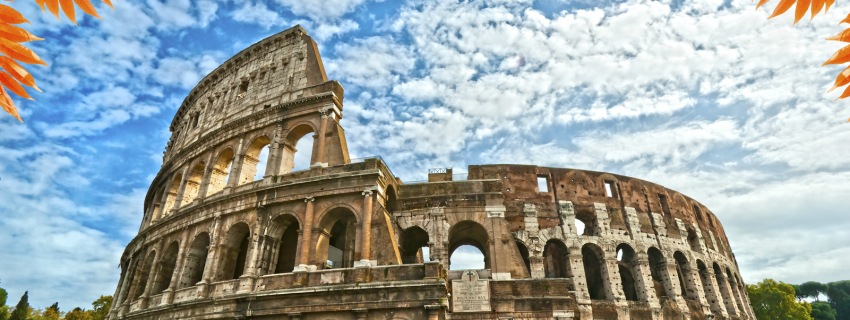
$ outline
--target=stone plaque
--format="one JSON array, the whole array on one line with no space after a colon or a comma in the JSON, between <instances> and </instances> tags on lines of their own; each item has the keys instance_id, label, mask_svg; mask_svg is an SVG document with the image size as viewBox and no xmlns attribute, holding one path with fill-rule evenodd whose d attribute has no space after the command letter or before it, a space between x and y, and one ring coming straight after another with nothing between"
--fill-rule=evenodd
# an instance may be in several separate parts
<instances>
[{"instance_id":1,"label":"stone plaque","mask_svg":"<svg viewBox=\"0 0 850 320\"><path fill-rule=\"evenodd\" d=\"M452 280L452 292L453 312L491 312L489 284L489 280L479 280L479 276L477 272L473 270L466 270L463 274L460 280Z\"/></svg>"}]
</instances>

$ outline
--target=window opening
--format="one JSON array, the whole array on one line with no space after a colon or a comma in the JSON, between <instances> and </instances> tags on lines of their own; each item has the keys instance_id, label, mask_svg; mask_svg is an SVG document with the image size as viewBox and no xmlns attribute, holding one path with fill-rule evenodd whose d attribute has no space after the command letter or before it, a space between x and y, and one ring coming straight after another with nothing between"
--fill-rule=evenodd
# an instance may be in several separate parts
<instances>
[{"instance_id":1,"label":"window opening","mask_svg":"<svg viewBox=\"0 0 850 320\"><path fill-rule=\"evenodd\" d=\"M660 204L661 204L663 213L666 215L670 215L670 212L668 200L666 195L659 194L658 196Z\"/></svg>"},{"instance_id":2,"label":"window opening","mask_svg":"<svg viewBox=\"0 0 850 320\"><path fill-rule=\"evenodd\" d=\"M450 257L450 270L481 269L485 269L485 265L484 261L485 257L481 250L471 245L461 245L454 251Z\"/></svg>"},{"instance_id":3,"label":"window opening","mask_svg":"<svg viewBox=\"0 0 850 320\"><path fill-rule=\"evenodd\" d=\"M619 198L619 197L616 191L616 186L613 181L610 181L606 180L605 182L604 180L604 185L606 197L613 198Z\"/></svg>"},{"instance_id":4,"label":"window opening","mask_svg":"<svg viewBox=\"0 0 850 320\"><path fill-rule=\"evenodd\" d=\"M537 177L537 181L538 191L541 192L549 192L548 187L548 178L545 176L539 176Z\"/></svg>"}]
</instances>

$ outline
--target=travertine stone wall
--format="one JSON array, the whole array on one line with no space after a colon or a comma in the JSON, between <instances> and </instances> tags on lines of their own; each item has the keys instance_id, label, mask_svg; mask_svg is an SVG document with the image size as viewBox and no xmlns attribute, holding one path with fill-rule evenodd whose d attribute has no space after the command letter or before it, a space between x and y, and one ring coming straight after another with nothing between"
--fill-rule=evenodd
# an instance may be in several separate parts
<instances>
[{"instance_id":1,"label":"travertine stone wall","mask_svg":"<svg viewBox=\"0 0 850 320\"><path fill-rule=\"evenodd\" d=\"M380 158L350 160L342 126L343 86L327 79L316 44L298 25L250 46L205 77L183 102L170 127L172 133L160 170L147 193L141 230L124 251L110 319L676 319L754 319L740 274L721 224L710 210L695 200L657 184L625 176L583 170L519 165L470 165L466 180L455 181L452 169L429 170L429 182L402 183ZM491 311L456 312L451 298L452 280L462 276L450 263L455 250L468 244L485 256L479 277L489 282ZM311 167L293 172L296 152L309 152ZM296 150L296 142L303 137L313 138L313 150Z\"/></svg>"}]
</instances>

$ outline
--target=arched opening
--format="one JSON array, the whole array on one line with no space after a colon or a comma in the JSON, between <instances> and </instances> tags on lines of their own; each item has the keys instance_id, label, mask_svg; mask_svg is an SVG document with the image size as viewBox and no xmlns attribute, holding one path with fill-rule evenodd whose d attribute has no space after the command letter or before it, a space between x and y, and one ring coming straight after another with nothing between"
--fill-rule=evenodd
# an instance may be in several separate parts
<instances>
[{"instance_id":1,"label":"arched opening","mask_svg":"<svg viewBox=\"0 0 850 320\"><path fill-rule=\"evenodd\" d=\"M529 276L531 273L531 267L528 249L527 248L522 242L516 241L515 241L517 248L526 270Z\"/></svg>"},{"instance_id":2,"label":"arched opening","mask_svg":"<svg viewBox=\"0 0 850 320\"><path fill-rule=\"evenodd\" d=\"M700 245L699 238L696 231L693 227L688 226L686 230L687 230L687 238L689 245L693 251L698 252L702 252L701 246Z\"/></svg>"},{"instance_id":3,"label":"arched opening","mask_svg":"<svg viewBox=\"0 0 850 320\"><path fill-rule=\"evenodd\" d=\"M202 280L210 245L210 238L208 233L204 232L195 236L188 251L183 269L182 275L180 279L179 288L183 288L193 286Z\"/></svg>"},{"instance_id":4,"label":"arched opening","mask_svg":"<svg viewBox=\"0 0 850 320\"><path fill-rule=\"evenodd\" d=\"M222 280L238 279L244 273L250 240L250 230L247 224L243 223L237 223L230 228L226 234L221 253L221 265L217 279Z\"/></svg>"},{"instance_id":5,"label":"arched opening","mask_svg":"<svg viewBox=\"0 0 850 320\"><path fill-rule=\"evenodd\" d=\"M272 237L273 243L276 247L274 261L273 273L288 273L293 271L296 264L296 259L298 251L299 235L300 225L296 218L288 214L279 216L273 221L273 228L269 233Z\"/></svg>"},{"instance_id":6,"label":"arched opening","mask_svg":"<svg viewBox=\"0 0 850 320\"><path fill-rule=\"evenodd\" d=\"M162 198L162 192L165 190L161 189L157 190L154 196L153 207L152 213L150 217L150 223L151 223L158 220L161 216L162 215L163 203L159 202Z\"/></svg>"},{"instance_id":7,"label":"arched opening","mask_svg":"<svg viewBox=\"0 0 850 320\"><path fill-rule=\"evenodd\" d=\"M595 213L589 210L578 210L576 213L575 223L576 229L576 233L579 235L594 236L596 227L596 218Z\"/></svg>"},{"instance_id":8,"label":"arched opening","mask_svg":"<svg viewBox=\"0 0 850 320\"><path fill-rule=\"evenodd\" d=\"M239 185L245 184L257 180L262 180L265 173L268 159L268 148L271 141L268 136L260 136L252 141L247 148L242 163L242 170L240 174L240 178Z\"/></svg>"},{"instance_id":9,"label":"arched opening","mask_svg":"<svg viewBox=\"0 0 850 320\"><path fill-rule=\"evenodd\" d=\"M711 281L711 274L705 263L701 260L697 260L697 265L698 271L703 288L703 290L706 300L711 304L711 308L713 312L719 312L718 306L717 302L719 299L716 294L712 288Z\"/></svg>"},{"instance_id":10,"label":"arched opening","mask_svg":"<svg viewBox=\"0 0 850 320\"><path fill-rule=\"evenodd\" d=\"M636 277L637 273L634 268L635 264L635 252L628 244L620 244L617 248L617 253L618 269L624 294L627 300L634 301L639 301Z\"/></svg>"},{"instance_id":11,"label":"arched opening","mask_svg":"<svg viewBox=\"0 0 850 320\"><path fill-rule=\"evenodd\" d=\"M677 250L674 254L674 259L676 262L677 267L677 271L680 281L681 292L682 296L687 299L694 300L698 300L698 296L696 292L696 288L693 287L694 281L691 276L692 272L689 262L683 253Z\"/></svg>"},{"instance_id":12,"label":"arched opening","mask_svg":"<svg viewBox=\"0 0 850 320\"><path fill-rule=\"evenodd\" d=\"M284 141L281 152L281 172L283 174L301 170L309 169L313 154L314 133L315 131L310 125L302 124L291 129Z\"/></svg>"},{"instance_id":13,"label":"arched opening","mask_svg":"<svg viewBox=\"0 0 850 320\"><path fill-rule=\"evenodd\" d=\"M175 209L175 204L181 181L182 181L182 174L176 173L168 187L163 213L163 216L167 216L174 207Z\"/></svg>"},{"instance_id":14,"label":"arched opening","mask_svg":"<svg viewBox=\"0 0 850 320\"><path fill-rule=\"evenodd\" d=\"M603 253L601 249L595 245L591 244L587 244L582 247L582 259L585 272L587 287L588 292L592 300L606 300L605 285L603 278L603 267L604 263L603 258Z\"/></svg>"},{"instance_id":15,"label":"arched opening","mask_svg":"<svg viewBox=\"0 0 850 320\"><path fill-rule=\"evenodd\" d=\"M335 208L329 212L324 216L320 225L322 230L318 235L317 247L316 251L321 262L327 269L334 268L349 268L353 266L355 249L355 244L357 233L356 222L356 217L354 213L348 209L344 208Z\"/></svg>"},{"instance_id":16,"label":"arched opening","mask_svg":"<svg viewBox=\"0 0 850 320\"><path fill-rule=\"evenodd\" d=\"M651 276L653 283L653 285L656 295L659 299L666 298L673 295L672 293L668 293L665 288L664 279L667 275L666 260L660 250L654 247L650 247L647 251Z\"/></svg>"},{"instance_id":17,"label":"arched opening","mask_svg":"<svg viewBox=\"0 0 850 320\"><path fill-rule=\"evenodd\" d=\"M184 193L183 200L181 206L190 204L193 201L198 197L201 182L202 182L205 165L203 161L201 161L194 166L186 180L186 184L184 188Z\"/></svg>"},{"instance_id":18,"label":"arched opening","mask_svg":"<svg viewBox=\"0 0 850 320\"><path fill-rule=\"evenodd\" d=\"M742 294L739 290L737 280L733 275L729 267L726 268L726 273L729 284L730 287L738 308L739 310L743 311L744 309Z\"/></svg>"},{"instance_id":19,"label":"arched opening","mask_svg":"<svg viewBox=\"0 0 850 320\"><path fill-rule=\"evenodd\" d=\"M396 211L400 208L398 208L397 197L394 187L390 185L387 189L386 196L386 210L391 213Z\"/></svg>"},{"instance_id":20,"label":"arched opening","mask_svg":"<svg viewBox=\"0 0 850 320\"><path fill-rule=\"evenodd\" d=\"M731 290L730 290L728 281L726 281L724 273L720 266L716 262L713 263L713 267L715 275L715 279L721 293L720 295L725 304L727 311L731 314L735 314L734 304L730 303L732 301L732 297L730 296Z\"/></svg>"},{"instance_id":21,"label":"arched opening","mask_svg":"<svg viewBox=\"0 0 850 320\"><path fill-rule=\"evenodd\" d=\"M142 267L137 269L137 275L133 278L137 280L134 285L135 289L131 297L135 300L142 296L145 290L151 270L154 264L154 260L156 256L156 251L151 251L148 255Z\"/></svg>"},{"instance_id":22,"label":"arched opening","mask_svg":"<svg viewBox=\"0 0 850 320\"><path fill-rule=\"evenodd\" d=\"M218 155L211 169L209 183L207 191L208 196L214 194L223 190L227 186L234 156L233 149L227 148Z\"/></svg>"},{"instance_id":23,"label":"arched opening","mask_svg":"<svg viewBox=\"0 0 850 320\"><path fill-rule=\"evenodd\" d=\"M564 243L556 239L551 239L546 244L543 251L544 273L546 278L566 278L570 277L569 270L568 250Z\"/></svg>"},{"instance_id":24,"label":"arched opening","mask_svg":"<svg viewBox=\"0 0 850 320\"><path fill-rule=\"evenodd\" d=\"M428 250L428 246L429 236L427 232L417 226L413 226L402 231L400 239L400 249L402 257L402 262L405 264L413 264L425 262L423 252Z\"/></svg>"},{"instance_id":25,"label":"arched opening","mask_svg":"<svg viewBox=\"0 0 850 320\"><path fill-rule=\"evenodd\" d=\"M490 269L489 259L490 255L488 250L489 238L486 229L479 224L473 221L461 221L452 226L449 231L449 270L469 269L481 267L476 261L483 261L483 269ZM454 257L456 250L459 254L456 260ZM460 250L462 246L465 246Z\"/></svg>"},{"instance_id":26,"label":"arched opening","mask_svg":"<svg viewBox=\"0 0 850 320\"><path fill-rule=\"evenodd\" d=\"M153 289L154 294L158 294L167 289L170 285L176 264L179 248L178 242L174 241L169 245L161 259L158 267L159 269L156 276Z\"/></svg>"}]
</instances>

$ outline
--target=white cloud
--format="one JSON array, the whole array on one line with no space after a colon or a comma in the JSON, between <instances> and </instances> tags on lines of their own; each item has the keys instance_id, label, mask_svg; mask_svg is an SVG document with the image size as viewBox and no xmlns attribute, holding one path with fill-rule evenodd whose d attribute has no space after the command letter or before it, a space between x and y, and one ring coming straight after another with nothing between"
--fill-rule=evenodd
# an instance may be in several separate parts
<instances>
[{"instance_id":1,"label":"white cloud","mask_svg":"<svg viewBox=\"0 0 850 320\"><path fill-rule=\"evenodd\" d=\"M275 2L291 10L294 14L307 17L312 20L316 20L320 22L325 22L331 20L337 19L350 12L366 1L364 0L344 0L314 1L284 0L275 0Z\"/></svg>"},{"instance_id":2,"label":"white cloud","mask_svg":"<svg viewBox=\"0 0 850 320\"><path fill-rule=\"evenodd\" d=\"M261 2L255 3L248 1L243 3L243 5L231 13L234 20L247 23L255 23L268 29L274 26L283 25L285 22L278 13L268 8L265 3Z\"/></svg>"}]
</instances>

